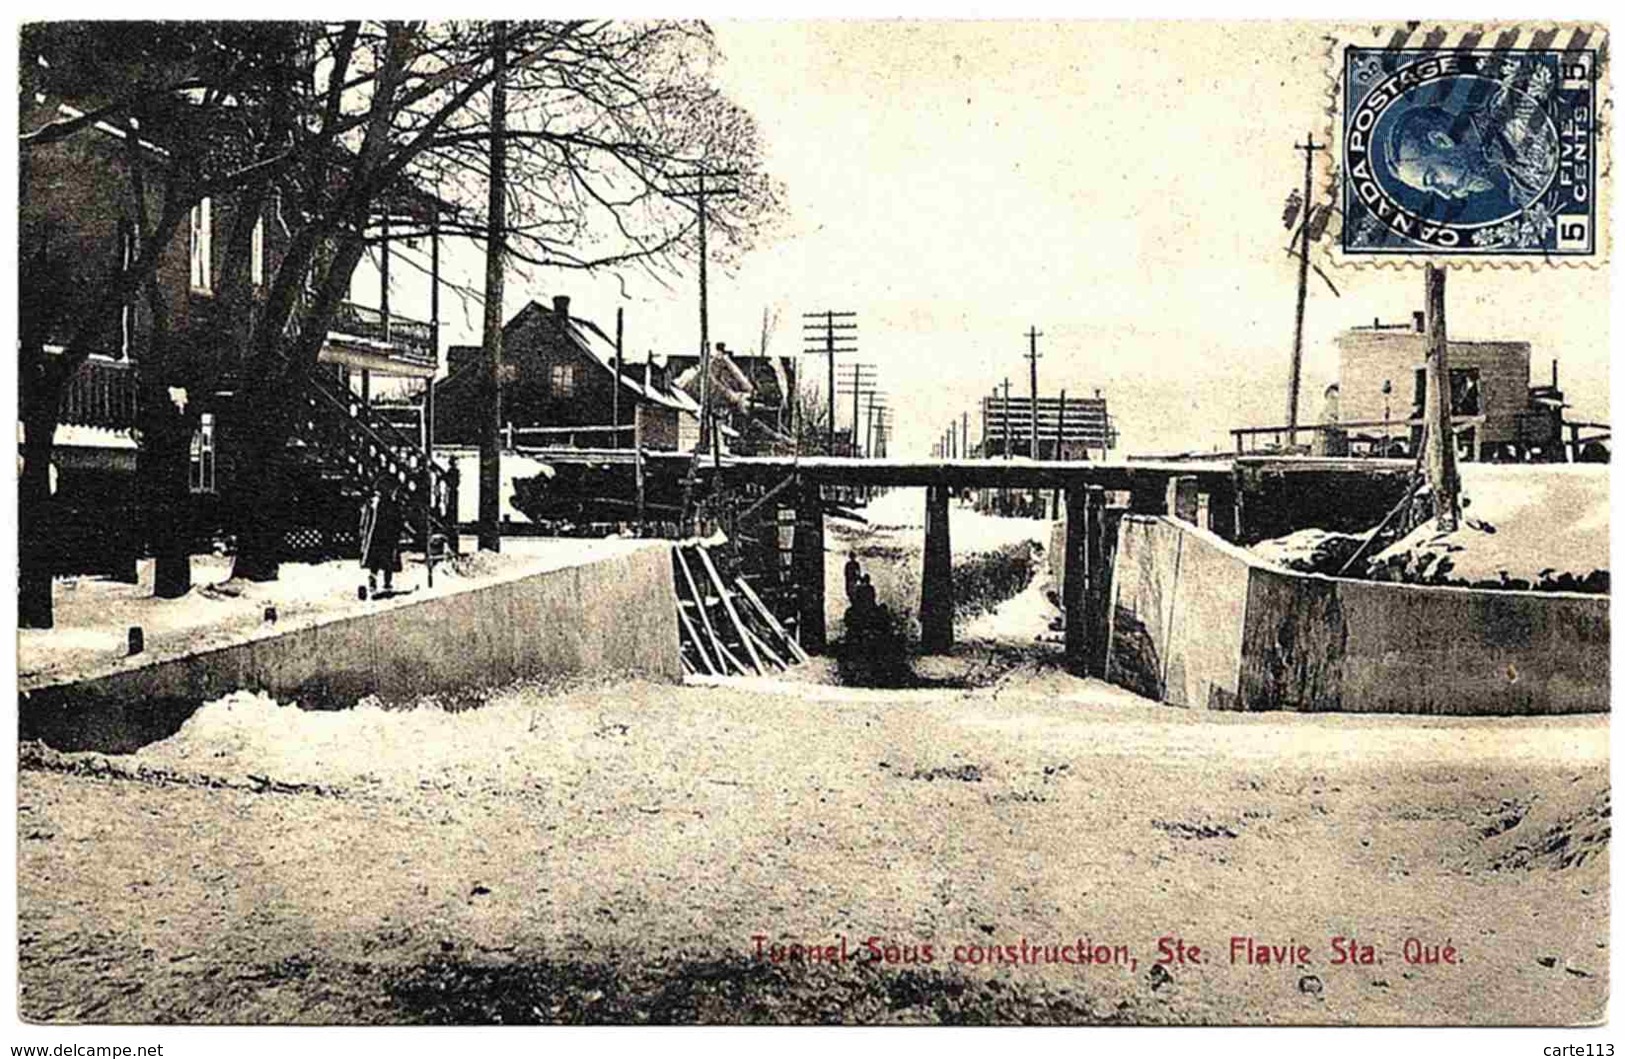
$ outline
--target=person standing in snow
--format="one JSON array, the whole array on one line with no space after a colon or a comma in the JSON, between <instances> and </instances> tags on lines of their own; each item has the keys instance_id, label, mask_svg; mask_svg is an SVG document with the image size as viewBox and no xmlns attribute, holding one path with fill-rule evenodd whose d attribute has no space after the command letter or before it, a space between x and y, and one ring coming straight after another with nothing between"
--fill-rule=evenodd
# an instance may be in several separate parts
<instances>
[{"instance_id":1,"label":"person standing in snow","mask_svg":"<svg viewBox=\"0 0 1625 1059\"><path fill-rule=\"evenodd\" d=\"M380 480L362 510L360 531L361 545L361 562L368 574L368 597L376 596L378 575L382 572L385 592L392 592L394 575L402 570L400 545L404 524L404 514L398 493L398 484L392 480Z\"/></svg>"}]
</instances>

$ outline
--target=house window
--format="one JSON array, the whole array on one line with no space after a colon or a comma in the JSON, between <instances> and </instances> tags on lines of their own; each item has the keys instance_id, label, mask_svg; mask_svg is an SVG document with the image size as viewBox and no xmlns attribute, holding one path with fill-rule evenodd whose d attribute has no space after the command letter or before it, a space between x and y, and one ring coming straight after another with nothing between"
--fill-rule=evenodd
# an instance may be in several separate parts
<instances>
[{"instance_id":1,"label":"house window","mask_svg":"<svg viewBox=\"0 0 1625 1059\"><path fill-rule=\"evenodd\" d=\"M561 364L552 365L550 377L551 391L554 397L573 397L575 393L575 365Z\"/></svg>"},{"instance_id":2,"label":"house window","mask_svg":"<svg viewBox=\"0 0 1625 1059\"><path fill-rule=\"evenodd\" d=\"M201 413L198 430L194 432L191 444L189 488L192 493L212 493L216 492L214 417L212 413Z\"/></svg>"},{"instance_id":3,"label":"house window","mask_svg":"<svg viewBox=\"0 0 1625 1059\"><path fill-rule=\"evenodd\" d=\"M1476 416L1482 414L1482 405L1480 391L1480 370L1476 368L1451 368L1450 379L1452 399L1452 414L1459 416Z\"/></svg>"},{"instance_id":4,"label":"house window","mask_svg":"<svg viewBox=\"0 0 1625 1059\"><path fill-rule=\"evenodd\" d=\"M206 197L193 207L191 215L190 262L190 279L192 290L204 293L212 293L212 243L211 200Z\"/></svg>"},{"instance_id":5,"label":"house window","mask_svg":"<svg viewBox=\"0 0 1625 1059\"><path fill-rule=\"evenodd\" d=\"M122 359L130 356L135 327L135 302L132 296L123 306L120 315L120 329L119 352ZM133 225L126 219L119 222L120 266L121 272L128 272L133 265L135 257L135 234Z\"/></svg>"},{"instance_id":6,"label":"house window","mask_svg":"<svg viewBox=\"0 0 1625 1059\"><path fill-rule=\"evenodd\" d=\"M1451 416L1475 416L1483 414L1483 404L1480 386L1480 371L1477 367L1450 368ZM1426 370L1418 368L1415 373L1415 399L1414 416L1421 416L1426 406Z\"/></svg>"},{"instance_id":7,"label":"house window","mask_svg":"<svg viewBox=\"0 0 1625 1059\"><path fill-rule=\"evenodd\" d=\"M251 281L254 287L263 287L265 283L265 264L264 219L262 217L256 220L251 236L251 250L250 259Z\"/></svg>"}]
</instances>

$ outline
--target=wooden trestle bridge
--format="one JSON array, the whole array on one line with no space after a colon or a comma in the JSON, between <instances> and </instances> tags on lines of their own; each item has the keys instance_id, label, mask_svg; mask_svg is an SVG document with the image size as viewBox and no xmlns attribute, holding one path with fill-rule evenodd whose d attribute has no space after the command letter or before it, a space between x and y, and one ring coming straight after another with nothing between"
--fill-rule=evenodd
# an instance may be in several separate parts
<instances>
[{"instance_id":1,"label":"wooden trestle bridge","mask_svg":"<svg viewBox=\"0 0 1625 1059\"><path fill-rule=\"evenodd\" d=\"M549 448L524 451L551 464L585 463L599 465L639 462L639 476L664 477L698 472L702 480L720 474L732 486L748 485L761 491L751 511L770 505L793 511L794 527L791 564L796 593L796 621L802 647L815 654L826 650L824 518L829 496L841 487L925 487L925 535L920 609L921 647L929 653L944 653L952 647L954 602L948 504L952 495L973 489L1052 490L1065 497L1066 525L1062 604L1066 617L1066 655L1077 671L1099 675L1104 671L1109 574L1108 493L1128 494L1127 511L1150 514L1179 513L1195 522L1197 517L1227 538L1239 532L1235 463L1232 459L1104 462L964 459L891 459L820 457L694 457L688 454Z\"/></svg>"}]
</instances>

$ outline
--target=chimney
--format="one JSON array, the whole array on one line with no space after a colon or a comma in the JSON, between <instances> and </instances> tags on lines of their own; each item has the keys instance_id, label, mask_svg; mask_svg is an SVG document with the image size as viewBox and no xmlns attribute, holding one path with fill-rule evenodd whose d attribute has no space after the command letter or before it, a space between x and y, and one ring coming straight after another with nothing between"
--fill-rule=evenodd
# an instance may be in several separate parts
<instances>
[{"instance_id":1,"label":"chimney","mask_svg":"<svg viewBox=\"0 0 1625 1059\"><path fill-rule=\"evenodd\" d=\"M1414 328L1417 333L1425 333L1426 329L1425 318L1425 313L1422 311L1413 311L1413 320Z\"/></svg>"},{"instance_id":2,"label":"chimney","mask_svg":"<svg viewBox=\"0 0 1625 1059\"><path fill-rule=\"evenodd\" d=\"M552 300L554 314L562 318L568 318L569 314L570 297L566 295L555 295Z\"/></svg>"}]
</instances>

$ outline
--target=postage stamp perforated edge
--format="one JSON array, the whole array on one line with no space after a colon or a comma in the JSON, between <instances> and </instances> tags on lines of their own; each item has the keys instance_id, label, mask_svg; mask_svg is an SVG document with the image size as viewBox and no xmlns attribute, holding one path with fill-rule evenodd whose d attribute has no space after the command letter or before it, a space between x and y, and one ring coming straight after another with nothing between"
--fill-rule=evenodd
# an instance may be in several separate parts
<instances>
[{"instance_id":1,"label":"postage stamp perforated edge","mask_svg":"<svg viewBox=\"0 0 1625 1059\"><path fill-rule=\"evenodd\" d=\"M1331 216L1314 257L1338 269L1409 269L1431 264L1470 269L1607 268L1612 255L1612 194L1611 161L1612 109L1610 36L1605 26L1595 23L1463 22L1406 22L1337 27L1325 35L1324 65L1326 100L1322 142L1329 146L1316 164L1317 200L1329 207ZM1571 48L1587 50L1595 55L1593 108L1594 220L1592 227L1593 249L1585 254L1498 253L1490 249L1465 252L1414 250L1375 254L1344 251L1344 115L1346 50L1349 46L1390 50L1435 49L1439 52L1505 50L1562 52Z\"/></svg>"}]
</instances>

